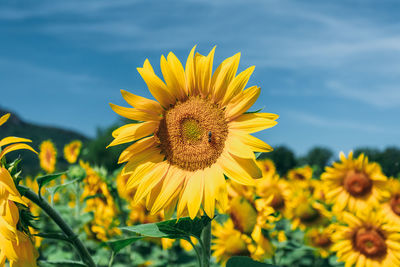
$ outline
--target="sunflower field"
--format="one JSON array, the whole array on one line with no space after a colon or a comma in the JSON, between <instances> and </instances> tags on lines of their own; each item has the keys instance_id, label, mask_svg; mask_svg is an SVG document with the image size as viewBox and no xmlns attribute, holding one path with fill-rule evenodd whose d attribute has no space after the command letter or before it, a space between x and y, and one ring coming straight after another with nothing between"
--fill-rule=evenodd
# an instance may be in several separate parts
<instances>
[{"instance_id":1,"label":"sunflower field","mask_svg":"<svg viewBox=\"0 0 400 267\"><path fill-rule=\"evenodd\" d=\"M0 139L0 266L28 267L41 266L229 266L374 266L400 266L400 182L398 177L387 177L378 162L370 161L365 154L341 153L339 159L320 168L308 165L291 168L283 173L277 170L277 163L267 156L274 148L251 134L273 127L277 124L278 115L261 111L250 111L262 90L257 86L245 87L255 68L253 66L237 74L241 53L226 59L213 70L215 47L207 56L197 53L193 47L184 66L173 53L161 57L162 78L158 77L148 59L137 70L146 83L154 99L148 99L124 90L120 90L129 107L110 104L112 109L127 122L110 133L113 140L100 149L105 150L118 145L124 149L114 158L106 158L120 167L111 173L99 162L92 163L82 158L82 152L90 153L91 147L78 140L71 141L59 152L51 139L37 144L31 142L28 131L23 137L9 136ZM41 171L32 173L24 172L24 159L18 156L19 150L27 150L39 159ZM0 125L6 124L12 114L1 115ZM56 160L61 158L69 164L60 166Z\"/></svg>"}]
</instances>

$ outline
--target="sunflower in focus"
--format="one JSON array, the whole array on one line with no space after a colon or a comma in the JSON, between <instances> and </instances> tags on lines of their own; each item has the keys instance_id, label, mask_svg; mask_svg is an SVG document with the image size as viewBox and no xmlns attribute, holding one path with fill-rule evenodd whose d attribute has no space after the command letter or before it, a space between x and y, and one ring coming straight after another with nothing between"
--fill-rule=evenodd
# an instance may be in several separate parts
<instances>
[{"instance_id":1,"label":"sunflower in focus","mask_svg":"<svg viewBox=\"0 0 400 267\"><path fill-rule=\"evenodd\" d=\"M376 163L372 163L368 162L368 158L362 154L356 159L353 158L353 153L349 152L348 159L341 151L340 156L341 162L337 162L333 163L333 167L326 167L324 172L321 176L326 188L326 199L328 203L334 203L333 209L336 211L340 211L347 208L351 211L369 209L373 206L377 206L382 198L388 195L386 188L387 177L382 172L380 166Z\"/></svg>"},{"instance_id":2,"label":"sunflower in focus","mask_svg":"<svg viewBox=\"0 0 400 267\"><path fill-rule=\"evenodd\" d=\"M385 200L381 205L383 211L385 215L389 220L394 222L399 225L400 225L400 181L396 179L392 178L388 180L388 182L387 189L390 195L386 198L386 202Z\"/></svg>"},{"instance_id":3,"label":"sunflower in focus","mask_svg":"<svg viewBox=\"0 0 400 267\"><path fill-rule=\"evenodd\" d=\"M345 225L336 225L335 232L332 236L333 245L331 250L335 251L339 261L345 262L345 266L352 266L353 264L360 267L369 266L400 266L400 226L388 221L386 217L381 213L370 209L363 212L358 212L357 216L344 211L341 218Z\"/></svg>"},{"instance_id":4,"label":"sunflower in focus","mask_svg":"<svg viewBox=\"0 0 400 267\"><path fill-rule=\"evenodd\" d=\"M48 173L53 173L55 170L56 161L57 151L54 145L50 140L46 140L41 143L40 148L39 156L40 164L41 168L47 172Z\"/></svg>"},{"instance_id":5,"label":"sunflower in focus","mask_svg":"<svg viewBox=\"0 0 400 267\"><path fill-rule=\"evenodd\" d=\"M82 142L78 140L76 140L64 146L64 158L71 164L75 163L76 162L80 152L82 144Z\"/></svg>"},{"instance_id":6,"label":"sunflower in focus","mask_svg":"<svg viewBox=\"0 0 400 267\"><path fill-rule=\"evenodd\" d=\"M273 149L267 144L250 134L275 126L278 116L270 113L246 113L260 95L260 88L256 86L244 89L254 69L253 66L237 74L240 57L239 53L223 61L213 73L214 48L207 56L195 53L195 46L190 53L184 68L173 52L161 57L161 70L164 80L158 78L148 60L138 70L156 101L144 98L122 90L122 95L132 108L128 108L110 104L112 109L118 114L129 119L143 122L124 125L113 132L114 139L109 146L137 141L121 152L118 163L128 162L123 169L123 174L130 174L127 188L137 188L133 203L138 203L145 198L148 206L153 214L165 208L177 207L177 217L187 214L192 218L196 216L201 206L209 217L213 218L216 204L225 210L224 203L226 185L224 175L241 184L254 185L254 178L262 178L262 172L257 165L254 152L267 152Z\"/></svg>"},{"instance_id":7,"label":"sunflower in focus","mask_svg":"<svg viewBox=\"0 0 400 267\"><path fill-rule=\"evenodd\" d=\"M38 258L38 254L36 250L33 246L32 241L28 235L30 233L25 233L25 229L21 229L18 225L20 222L20 212L19 207L24 206L28 206L17 189L14 179L3 163L4 156L10 152L22 149L26 149L31 151L37 153L33 148L25 143L32 141L24 138L12 137L6 137L0 140L0 146L1 150L0 155L0 265L3 265L7 259L10 266L17 266L36 267L36 259ZM11 115L8 113L0 117L0 126L6 122Z\"/></svg>"}]
</instances>

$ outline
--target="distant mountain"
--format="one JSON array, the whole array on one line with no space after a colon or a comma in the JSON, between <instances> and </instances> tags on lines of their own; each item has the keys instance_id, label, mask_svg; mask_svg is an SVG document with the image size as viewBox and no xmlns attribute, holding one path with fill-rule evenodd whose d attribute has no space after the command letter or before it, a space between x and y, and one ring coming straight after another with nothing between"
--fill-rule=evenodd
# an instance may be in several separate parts
<instances>
[{"instance_id":1,"label":"distant mountain","mask_svg":"<svg viewBox=\"0 0 400 267\"><path fill-rule=\"evenodd\" d=\"M55 145L58 151L57 156L57 169L63 170L66 165L66 161L63 158L63 149L65 145L73 140L80 140L84 143L90 142L90 139L84 135L71 130L64 129L56 127L39 125L24 121L16 113L0 108L0 116L1 116L7 113L12 113L8 121L0 127L0 139L9 136L14 136L27 138L32 140L31 146L39 152L39 146L42 141L50 139ZM34 175L40 171L38 157L31 152L20 150L21 151L12 152L8 158L13 159L19 156L20 154L23 159L22 167L25 174L30 174Z\"/></svg>"}]
</instances>

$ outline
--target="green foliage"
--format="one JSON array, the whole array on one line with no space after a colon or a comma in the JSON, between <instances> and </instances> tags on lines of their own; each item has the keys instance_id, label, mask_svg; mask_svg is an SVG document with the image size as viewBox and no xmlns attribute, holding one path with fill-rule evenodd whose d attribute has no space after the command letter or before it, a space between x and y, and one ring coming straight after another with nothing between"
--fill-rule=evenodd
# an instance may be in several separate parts
<instances>
[{"instance_id":1,"label":"green foliage","mask_svg":"<svg viewBox=\"0 0 400 267\"><path fill-rule=\"evenodd\" d=\"M55 179L59 178L62 175L66 173L67 172L62 172L60 173L50 174L35 178L38 184L39 187L38 192L40 198L41 196L41 188Z\"/></svg>"},{"instance_id":2,"label":"green foliage","mask_svg":"<svg viewBox=\"0 0 400 267\"><path fill-rule=\"evenodd\" d=\"M255 261L248 257L242 256L233 256L235 257L231 257L227 262L226 267L245 267L243 266L250 267L278 267L275 265L267 264Z\"/></svg>"}]
</instances>

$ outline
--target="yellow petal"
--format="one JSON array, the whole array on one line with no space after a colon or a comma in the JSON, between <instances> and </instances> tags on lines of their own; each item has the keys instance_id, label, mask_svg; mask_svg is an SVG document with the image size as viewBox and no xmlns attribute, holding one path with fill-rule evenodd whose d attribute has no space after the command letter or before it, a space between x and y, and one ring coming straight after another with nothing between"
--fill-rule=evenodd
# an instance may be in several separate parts
<instances>
[{"instance_id":1,"label":"yellow petal","mask_svg":"<svg viewBox=\"0 0 400 267\"><path fill-rule=\"evenodd\" d=\"M248 133L252 133L260 131L274 126L278 123L274 120L278 118L278 116L274 114L268 113L251 113L247 114L243 114L234 120L229 123L229 128L232 129L240 130L245 131Z\"/></svg>"},{"instance_id":2,"label":"yellow petal","mask_svg":"<svg viewBox=\"0 0 400 267\"><path fill-rule=\"evenodd\" d=\"M237 156L238 157L251 159L255 159L255 156L253 152L250 148L250 147L243 143L241 139L237 136L233 134L230 133L227 138L225 144L226 150L230 153Z\"/></svg>"},{"instance_id":3,"label":"yellow petal","mask_svg":"<svg viewBox=\"0 0 400 267\"><path fill-rule=\"evenodd\" d=\"M198 170L193 173L189 178L187 185L183 194L184 195L183 197L187 199L187 206L190 218L193 219L197 214L200 208L201 203L202 201L204 186L204 171L202 170Z\"/></svg>"},{"instance_id":4,"label":"yellow petal","mask_svg":"<svg viewBox=\"0 0 400 267\"><path fill-rule=\"evenodd\" d=\"M163 161L163 159L157 159L159 160L155 160L147 162L142 162L134 167L136 168L130 172L128 172L123 169L123 173L126 174L132 173L128 179L126 186L126 190L130 190L137 187L140 183L144 176L148 173L153 170L158 163Z\"/></svg>"},{"instance_id":5,"label":"yellow petal","mask_svg":"<svg viewBox=\"0 0 400 267\"><path fill-rule=\"evenodd\" d=\"M178 191L183 187L183 183L186 177L182 171L176 168L171 166L170 169L165 178L160 193L154 203L151 210L152 213L155 213L162 209L171 199L177 191Z\"/></svg>"},{"instance_id":6,"label":"yellow petal","mask_svg":"<svg viewBox=\"0 0 400 267\"><path fill-rule=\"evenodd\" d=\"M8 153L17 150L24 149L29 150L37 154L38 154L32 147L26 144L18 143L16 144L14 144L10 145L2 150L0 154L0 160Z\"/></svg>"},{"instance_id":7,"label":"yellow petal","mask_svg":"<svg viewBox=\"0 0 400 267\"><path fill-rule=\"evenodd\" d=\"M185 99L188 94L188 92L186 82L185 72L183 67L181 63L177 57L171 52L170 52L167 57L169 69L171 70L174 75L176 80L179 87L174 90L179 90L181 97L182 100Z\"/></svg>"},{"instance_id":8,"label":"yellow petal","mask_svg":"<svg viewBox=\"0 0 400 267\"><path fill-rule=\"evenodd\" d=\"M250 77L253 72L255 67L253 66L248 68L235 77L230 83L225 94L223 98L222 105L223 106L227 105L230 100L238 94L243 91Z\"/></svg>"},{"instance_id":9,"label":"yellow petal","mask_svg":"<svg viewBox=\"0 0 400 267\"><path fill-rule=\"evenodd\" d=\"M138 71L147 85L149 90L153 96L163 107L168 108L172 105L175 104L176 100L174 96L169 92L167 87L159 78L154 72L150 64L146 58L146 60L143 68L137 68Z\"/></svg>"},{"instance_id":10,"label":"yellow petal","mask_svg":"<svg viewBox=\"0 0 400 267\"><path fill-rule=\"evenodd\" d=\"M149 148L135 155L135 157L131 158L126 165L124 169L124 173L130 173L134 172L137 166L142 164L144 162L159 162L159 161L164 159L164 155L162 153L161 155L161 150L157 147L149 147Z\"/></svg>"},{"instance_id":11,"label":"yellow petal","mask_svg":"<svg viewBox=\"0 0 400 267\"><path fill-rule=\"evenodd\" d=\"M188 92L189 95L192 95L196 89L196 79L195 72L194 57L194 53L196 48L196 44L192 49L188 56L185 68L185 72L187 84Z\"/></svg>"},{"instance_id":12,"label":"yellow petal","mask_svg":"<svg viewBox=\"0 0 400 267\"><path fill-rule=\"evenodd\" d=\"M183 100L185 96L185 91L181 83L180 78L176 77L176 73L174 68L176 63L173 59L174 57L177 58L172 54L174 53L169 53L168 58L169 59L171 59L171 62L167 61L167 59L163 56L162 56L160 61L161 71L168 89L169 93L179 100ZM182 66L179 61L181 70L176 72L184 71Z\"/></svg>"},{"instance_id":13,"label":"yellow petal","mask_svg":"<svg viewBox=\"0 0 400 267\"><path fill-rule=\"evenodd\" d=\"M160 115L150 110L148 111L140 110L136 108L129 108L123 107L110 103L109 104L111 108L112 108L114 112L121 116L132 120L141 121L157 121L161 119Z\"/></svg>"},{"instance_id":14,"label":"yellow petal","mask_svg":"<svg viewBox=\"0 0 400 267\"><path fill-rule=\"evenodd\" d=\"M127 148L121 153L118 162L118 164L128 161L129 159L147 149L153 146L155 146L156 142L155 141L154 136L149 136L151 137L144 138L138 141Z\"/></svg>"},{"instance_id":15,"label":"yellow petal","mask_svg":"<svg viewBox=\"0 0 400 267\"><path fill-rule=\"evenodd\" d=\"M197 57L196 66L197 87L199 88L203 96L205 96L209 94L211 81L212 73L213 61L216 47L214 46L212 50L210 52L206 57L202 56Z\"/></svg>"},{"instance_id":16,"label":"yellow petal","mask_svg":"<svg viewBox=\"0 0 400 267\"><path fill-rule=\"evenodd\" d=\"M145 175L142 180L136 191L133 202L135 206L136 205L146 196L161 179L163 179L168 170L169 164L164 162L157 164L155 168L150 172Z\"/></svg>"},{"instance_id":17,"label":"yellow petal","mask_svg":"<svg viewBox=\"0 0 400 267\"><path fill-rule=\"evenodd\" d=\"M220 179L222 175L223 180L224 179L221 171L217 169L214 165L209 168L204 169L204 202L203 206L204 210L208 216L208 217L212 218L214 217L215 207L215 201L220 190L219 186Z\"/></svg>"},{"instance_id":18,"label":"yellow petal","mask_svg":"<svg viewBox=\"0 0 400 267\"><path fill-rule=\"evenodd\" d=\"M20 194L18 190L17 190L13 179L7 170L3 167L1 167L0 170L0 184L5 187L6 191L15 196L20 196Z\"/></svg>"},{"instance_id":19,"label":"yellow petal","mask_svg":"<svg viewBox=\"0 0 400 267\"><path fill-rule=\"evenodd\" d=\"M273 148L269 145L261 140L245 132L241 131L231 131L231 135L235 135L240 138L240 139L245 145L249 146L252 151L261 152L269 152L273 150Z\"/></svg>"},{"instance_id":20,"label":"yellow petal","mask_svg":"<svg viewBox=\"0 0 400 267\"><path fill-rule=\"evenodd\" d=\"M121 94L128 104L135 108L142 110L149 110L158 114L162 114L163 110L161 106L158 102L136 95L124 90L121 90Z\"/></svg>"},{"instance_id":21,"label":"yellow petal","mask_svg":"<svg viewBox=\"0 0 400 267\"><path fill-rule=\"evenodd\" d=\"M254 160L248 159L239 158L235 156L225 152L221 154L220 158L217 162L227 176L236 182L245 185L254 185L255 183L254 178L262 178L261 170L257 166Z\"/></svg>"},{"instance_id":22,"label":"yellow petal","mask_svg":"<svg viewBox=\"0 0 400 267\"><path fill-rule=\"evenodd\" d=\"M217 102L221 101L225 95L228 87L231 82L234 78L236 74L238 67L240 59L240 53L237 53L237 54L229 58L228 58L221 63L221 67L219 71L218 72L218 76L216 76L214 84L214 101ZM216 73L213 74L216 75Z\"/></svg>"},{"instance_id":23,"label":"yellow petal","mask_svg":"<svg viewBox=\"0 0 400 267\"><path fill-rule=\"evenodd\" d=\"M255 102L259 96L260 92L260 88L256 86L253 86L240 93L227 105L225 113L225 117L230 121L234 119L242 114L248 110Z\"/></svg>"},{"instance_id":24,"label":"yellow petal","mask_svg":"<svg viewBox=\"0 0 400 267\"><path fill-rule=\"evenodd\" d=\"M6 137L1 140L0 141L0 147L13 143L24 142L33 142L29 139L24 138L9 136L11 137Z\"/></svg>"},{"instance_id":25,"label":"yellow petal","mask_svg":"<svg viewBox=\"0 0 400 267\"><path fill-rule=\"evenodd\" d=\"M107 147L113 146L125 143L134 141L136 140L150 135L153 134L159 123L157 122L151 121L149 122L130 124L129 126L124 128L120 131L116 137Z\"/></svg>"},{"instance_id":26,"label":"yellow petal","mask_svg":"<svg viewBox=\"0 0 400 267\"><path fill-rule=\"evenodd\" d=\"M9 118L10 117L10 113L8 113L6 114L2 116L1 115L0 122L0 126L4 124Z\"/></svg>"}]
</instances>

